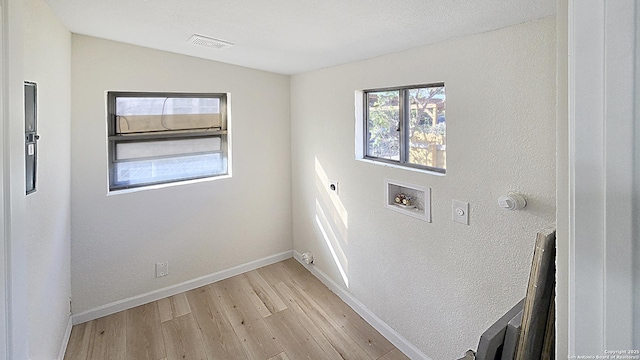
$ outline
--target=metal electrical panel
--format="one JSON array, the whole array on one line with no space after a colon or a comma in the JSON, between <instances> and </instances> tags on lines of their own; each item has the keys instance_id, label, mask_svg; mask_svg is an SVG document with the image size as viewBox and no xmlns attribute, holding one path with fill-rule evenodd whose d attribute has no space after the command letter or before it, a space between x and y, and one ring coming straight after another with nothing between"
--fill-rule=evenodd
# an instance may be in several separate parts
<instances>
[{"instance_id":1,"label":"metal electrical panel","mask_svg":"<svg viewBox=\"0 0 640 360\"><path fill-rule=\"evenodd\" d=\"M26 195L36 191L37 149L37 143L39 136L37 133L37 87L36 83L30 82L24 82L24 89L25 113L25 141L26 181Z\"/></svg>"}]
</instances>

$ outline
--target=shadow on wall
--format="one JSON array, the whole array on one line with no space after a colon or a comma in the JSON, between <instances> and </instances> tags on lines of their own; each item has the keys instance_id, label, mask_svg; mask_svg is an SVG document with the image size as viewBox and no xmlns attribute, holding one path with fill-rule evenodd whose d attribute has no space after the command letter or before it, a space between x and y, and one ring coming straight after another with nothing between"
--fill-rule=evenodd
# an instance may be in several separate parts
<instances>
[{"instance_id":1,"label":"shadow on wall","mask_svg":"<svg viewBox=\"0 0 640 360\"><path fill-rule=\"evenodd\" d=\"M333 260L343 279L345 287L349 288L348 269L348 259L343 249L348 243L348 214L344 206L336 193L329 192L329 180L322 166L317 157L315 159L316 183L317 196L316 199L316 215L315 219L319 230L332 256Z\"/></svg>"}]
</instances>

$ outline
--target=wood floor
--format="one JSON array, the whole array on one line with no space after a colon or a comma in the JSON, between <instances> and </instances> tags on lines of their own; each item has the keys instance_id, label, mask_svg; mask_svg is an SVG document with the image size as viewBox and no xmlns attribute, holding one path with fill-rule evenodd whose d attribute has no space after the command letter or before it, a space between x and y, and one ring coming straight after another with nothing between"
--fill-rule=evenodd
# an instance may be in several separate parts
<instances>
[{"instance_id":1,"label":"wood floor","mask_svg":"<svg viewBox=\"0 0 640 360\"><path fill-rule=\"evenodd\" d=\"M177 295L85 323L73 327L64 360L104 359L115 360L261 359L265 360L330 359L408 359L397 349L303 267L292 258L284 261Z\"/></svg>"}]
</instances>

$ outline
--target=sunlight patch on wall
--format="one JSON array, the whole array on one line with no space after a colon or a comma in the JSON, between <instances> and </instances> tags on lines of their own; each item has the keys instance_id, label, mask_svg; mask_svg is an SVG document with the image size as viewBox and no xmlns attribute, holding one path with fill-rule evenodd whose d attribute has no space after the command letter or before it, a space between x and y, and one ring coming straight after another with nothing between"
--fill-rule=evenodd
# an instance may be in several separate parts
<instances>
[{"instance_id":1,"label":"sunlight patch on wall","mask_svg":"<svg viewBox=\"0 0 640 360\"><path fill-rule=\"evenodd\" d=\"M329 179L320 162L317 157L315 159L316 185L318 192L324 201L333 205L330 212L331 212L333 220L337 223L338 219L342 222L342 226L346 229L348 228L348 213L338 195L334 193L330 193L328 189L329 183Z\"/></svg>"},{"instance_id":2,"label":"sunlight patch on wall","mask_svg":"<svg viewBox=\"0 0 640 360\"><path fill-rule=\"evenodd\" d=\"M342 266L342 265L330 240L325 229L322 224L317 214L316 216L316 222L328 247L331 253L335 263L340 273L347 288L349 288L349 280L345 271Z\"/></svg>"}]
</instances>

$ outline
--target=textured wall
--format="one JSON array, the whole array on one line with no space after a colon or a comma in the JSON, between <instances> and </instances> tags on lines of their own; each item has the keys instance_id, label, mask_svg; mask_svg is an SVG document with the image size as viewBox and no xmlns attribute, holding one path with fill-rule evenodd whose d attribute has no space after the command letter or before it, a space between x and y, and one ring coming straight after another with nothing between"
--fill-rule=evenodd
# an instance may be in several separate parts
<instances>
[{"instance_id":1,"label":"textured wall","mask_svg":"<svg viewBox=\"0 0 640 360\"><path fill-rule=\"evenodd\" d=\"M69 320L70 275L70 97L71 33L60 23L42 0L30 0L25 2L24 79L38 83L38 132L41 136L38 146L37 191L26 197L28 266L30 346L30 359L52 359L57 358Z\"/></svg>"},{"instance_id":2,"label":"textured wall","mask_svg":"<svg viewBox=\"0 0 640 360\"><path fill-rule=\"evenodd\" d=\"M640 7L636 6L636 31L635 72L636 76L635 83L636 106L635 115L635 134L634 141L635 151L634 162L633 215L636 220L640 217L640 125L640 105L640 66L640 27L637 19L640 19ZM633 312L634 324L633 329L634 349L640 349L640 240L640 221L634 221L633 236L636 240L634 244L633 269L634 298L633 302L634 306Z\"/></svg>"},{"instance_id":3,"label":"textured wall","mask_svg":"<svg viewBox=\"0 0 640 360\"><path fill-rule=\"evenodd\" d=\"M72 274L73 312L78 313L106 304L179 283L291 249L289 77L80 35L74 35L72 54L72 197ZM107 150L105 104L105 92L110 90L139 91L230 92L233 178L107 196ZM169 260L169 276L155 279L154 263Z\"/></svg>"},{"instance_id":4,"label":"textured wall","mask_svg":"<svg viewBox=\"0 0 640 360\"><path fill-rule=\"evenodd\" d=\"M569 182L570 170L569 159L568 80L568 0L558 0L557 5L557 77L556 142L556 213L557 235L556 254L557 258L556 283L556 359L562 359L567 358L569 346L568 334L569 324L569 263L570 245L568 240L570 236L569 210L570 206Z\"/></svg>"},{"instance_id":5,"label":"textured wall","mask_svg":"<svg viewBox=\"0 0 640 360\"><path fill-rule=\"evenodd\" d=\"M634 275L633 282L634 286L633 301L634 307L633 311L634 315L634 331L633 335L634 343L634 349L640 349L640 242L636 239L640 239L640 221L634 221L633 235L636 240L633 245L634 254L633 259ZM634 216L637 220L640 214L640 145L640 126L636 125L634 142L635 146L635 152L634 191L633 196L634 200L633 207ZM640 54L638 51L640 47L636 47L637 66L636 69L636 104L640 103L640 68ZM640 124L640 111L636 111L636 124ZM640 40L640 33L638 37ZM640 13L640 7L638 11Z\"/></svg>"},{"instance_id":6,"label":"textured wall","mask_svg":"<svg viewBox=\"0 0 640 360\"><path fill-rule=\"evenodd\" d=\"M315 252L316 266L340 283L368 308L433 359L449 359L461 356L465 350L476 347L480 334L500 316L525 295L535 232L555 220L555 177L556 59L555 17L363 61L293 76L291 82L293 221L294 250ZM447 101L447 175L438 176L354 160L354 92L363 89L436 82L445 81ZM385 178L427 186L432 189L432 224L385 209L383 203ZM497 207L497 198L510 190L519 190L530 198L526 211L508 212ZM470 201L470 226L451 221L451 199ZM324 184L327 179L340 181L340 196L329 195Z\"/></svg>"}]
</instances>

